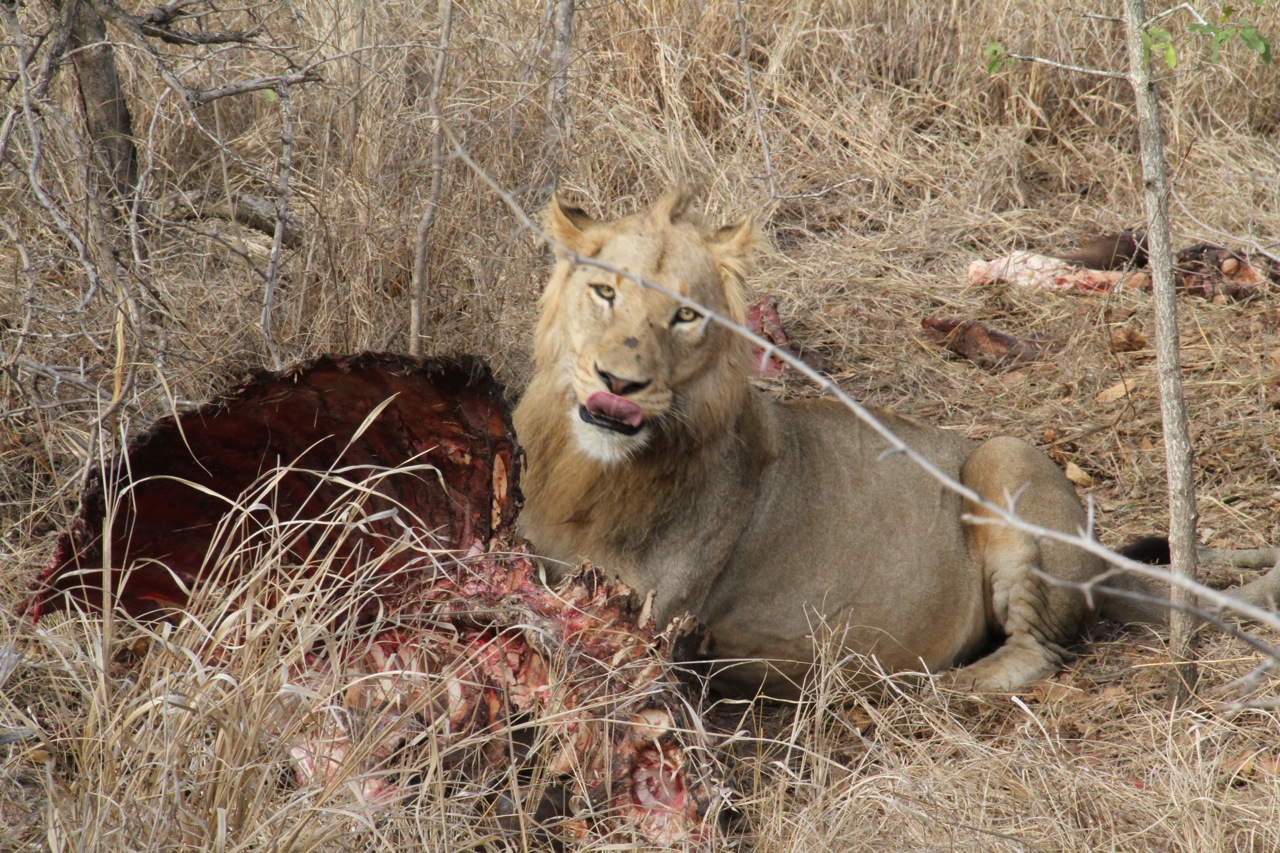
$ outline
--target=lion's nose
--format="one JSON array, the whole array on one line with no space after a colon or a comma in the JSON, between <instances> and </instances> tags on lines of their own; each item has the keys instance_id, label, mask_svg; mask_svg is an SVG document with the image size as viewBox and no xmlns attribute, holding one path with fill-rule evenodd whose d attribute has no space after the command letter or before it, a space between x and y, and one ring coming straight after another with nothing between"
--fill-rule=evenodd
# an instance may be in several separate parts
<instances>
[{"instance_id":1,"label":"lion's nose","mask_svg":"<svg viewBox=\"0 0 1280 853\"><path fill-rule=\"evenodd\" d=\"M596 366L596 371L603 381L610 392L620 396L625 396L639 391L648 386L649 381L636 381L618 377L603 370Z\"/></svg>"}]
</instances>

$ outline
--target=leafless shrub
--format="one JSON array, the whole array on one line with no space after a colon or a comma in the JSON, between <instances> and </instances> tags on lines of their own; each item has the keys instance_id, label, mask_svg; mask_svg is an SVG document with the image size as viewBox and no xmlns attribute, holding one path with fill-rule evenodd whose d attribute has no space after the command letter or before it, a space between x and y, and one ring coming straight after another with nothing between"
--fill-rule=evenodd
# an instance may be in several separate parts
<instances>
[{"instance_id":1,"label":"leafless shrub","mask_svg":"<svg viewBox=\"0 0 1280 853\"><path fill-rule=\"evenodd\" d=\"M778 293L790 334L837 365L837 382L857 398L981 435L1019 434L1090 471L1100 527L1110 543L1162 527L1163 479L1151 352L1108 353L1111 328L1151 332L1147 294L1073 298L961 284L967 262L1014 248L1072 248L1081 237L1134 225L1141 215L1130 98L1124 85L1024 63L988 77L980 55L994 34L1016 52L1097 67L1123 67L1118 25L1043 4L1013 2L781 4L656 2L577 5L568 73L573 132L559 182L599 212L622 213L677 180L699 184L725 220L751 212L768 225L778 250L755 285ZM437 3L186 4L177 32L253 34L215 46L109 29L133 120L139 177L122 204L101 189L52 4L0 4L4 98L0 124L0 573L4 602L15 602L73 508L84 475L154 414L205 396L269 355L260 328L270 261L278 260L271 331L283 362L321 350L406 349L415 227L428 201ZM1273 849L1279 846L1274 710L1219 711L1259 658L1228 638L1203 639L1202 704L1170 716L1162 703L1163 646L1151 635L1106 635L1041 696L971 699L900 686L879 702L833 675L802 709L755 708L729 747L740 752L741 827L767 848L819 850L882 847ZM200 726L256 713L260 682L209 695L203 717L172 709L131 681L106 678L139 629L125 625L105 648L99 623L74 616L53 629L7 621L5 654L24 653L3 687L2 725L75 732L70 753L26 739L0 745L0 837L145 849L155 816L171 817L174 844L194 838L306 848L480 843L444 797L387 823L298 794L245 731ZM1220 546L1264 546L1279 540L1276 307L1273 294L1246 306L1195 302L1181 326L1204 540ZM1230 53L1222 64L1188 60L1160 82L1167 101L1175 247L1205 239L1274 252L1280 225L1274 134L1280 119L1280 77ZM426 351L483 351L516 388L525 377L533 307L546 260L524 225L472 171L448 164L425 256L434 284L423 311ZM549 17L512 4L457 4L441 117L471 156L530 214L545 200L554 39ZM1013 332L1047 332L1068 342L1055 363L993 375L948 358L915 340L920 315L941 310L998 321ZM157 73L160 62L191 92L314 71L319 81L289 83L293 131L288 213L298 221L297 242L274 237L223 204L181 207L184 197L279 199L282 109L270 86L191 106ZM166 775L166 758L204 768L220 748L239 761L198 791ZM197 693L199 670L147 671ZM250 826L256 817L264 829L233 839L218 826ZM1106 403L1097 395L1125 379L1133 390ZM1259 7L1259 28L1276 33L1276 9ZM102 814L112 835L94 836L89 816ZM1253 700L1272 697L1274 682L1260 682ZM121 7L142 18L151 5ZM1214 583L1239 580L1217 568Z\"/></svg>"}]
</instances>

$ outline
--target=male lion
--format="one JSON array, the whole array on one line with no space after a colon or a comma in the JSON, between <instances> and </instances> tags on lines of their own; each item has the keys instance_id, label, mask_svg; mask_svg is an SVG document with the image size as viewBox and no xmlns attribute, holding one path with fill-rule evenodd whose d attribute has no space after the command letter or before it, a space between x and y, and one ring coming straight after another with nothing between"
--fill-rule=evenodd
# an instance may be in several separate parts
<instances>
[{"instance_id":1,"label":"male lion","mask_svg":"<svg viewBox=\"0 0 1280 853\"><path fill-rule=\"evenodd\" d=\"M1077 548L994 524L965 524L962 514L984 515L901 454L885 454L888 444L846 408L832 400L776 401L750 386L747 341L670 297L598 266L574 262L577 255L660 285L741 324L744 318L743 280L761 239L752 221L710 230L686 212L687 195L671 192L646 212L604 224L555 198L546 215L546 229L563 249L543 295L535 343L536 373L515 412L516 431L528 454L521 527L540 555L570 564L587 558L641 592L652 591L658 621L689 611L710 626L716 656L746 661L716 673L723 689L793 694L814 659L814 636L823 626L849 650L873 656L889 671L961 668L955 680L981 690L1011 691L1055 672L1083 625L1094 616L1081 593L1048 584L1034 569L1068 581L1084 582L1105 570L1103 561ZM1016 495L1016 513L1033 524L1073 534L1085 529L1087 519L1069 481L1045 455L1014 437L979 442L882 412L876 416L909 446L993 504L1005 506ZM1160 608L1112 601L1105 612L1124 621L1158 619ZM1240 592L1250 603L1269 603L1280 586L1280 571Z\"/></svg>"}]
</instances>

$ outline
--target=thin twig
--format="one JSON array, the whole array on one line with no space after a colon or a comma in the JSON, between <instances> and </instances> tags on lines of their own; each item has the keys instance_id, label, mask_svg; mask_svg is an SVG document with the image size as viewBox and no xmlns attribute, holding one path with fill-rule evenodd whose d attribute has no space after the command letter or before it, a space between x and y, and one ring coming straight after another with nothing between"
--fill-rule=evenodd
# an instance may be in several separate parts
<instances>
[{"instance_id":1,"label":"thin twig","mask_svg":"<svg viewBox=\"0 0 1280 853\"><path fill-rule=\"evenodd\" d=\"M1189 3L1183 3L1158 13L1143 22L1141 26L1144 30L1149 28L1158 21L1179 11L1186 11L1195 19L1197 23L1203 26L1207 23L1204 17Z\"/></svg>"},{"instance_id":2,"label":"thin twig","mask_svg":"<svg viewBox=\"0 0 1280 853\"><path fill-rule=\"evenodd\" d=\"M18 253L21 261L21 269L27 280L27 291L22 302L26 309L22 326L17 335L17 341L11 359L21 355L30 333L33 315L33 300L37 286L37 277L28 251L17 228L7 220L0 218L0 228L8 234L10 243ZM12 361L4 360L0 362L0 369L7 368Z\"/></svg>"},{"instance_id":3,"label":"thin twig","mask_svg":"<svg viewBox=\"0 0 1280 853\"><path fill-rule=\"evenodd\" d=\"M205 90L194 90L183 84L150 42L140 19L125 12L112 0L83 0L90 4L98 14L112 23L127 36L135 47L150 56L165 84L178 95L187 106L192 110L218 99L262 90L273 89L279 91L280 87L320 81L321 77L317 67L329 60L322 59L291 73L240 81Z\"/></svg>"},{"instance_id":4,"label":"thin twig","mask_svg":"<svg viewBox=\"0 0 1280 853\"><path fill-rule=\"evenodd\" d=\"M1211 624L1230 637L1240 640L1271 660L1265 665L1268 670L1280 669L1280 650L1262 641L1211 611L1193 604L1162 599L1142 592L1107 586L1094 579L1086 582L1074 582L1061 579L1035 567L1034 574L1054 586L1078 591L1089 597L1099 595L1153 604L1184 614Z\"/></svg>"},{"instance_id":5,"label":"thin twig","mask_svg":"<svg viewBox=\"0 0 1280 853\"><path fill-rule=\"evenodd\" d=\"M34 82L29 84L30 88L29 96L25 97L22 102L11 107L0 130L0 163L6 162L11 134L28 102L36 103L43 100L71 40L73 4L64 2L58 22L53 29L53 38L47 47L38 73ZM4 20L11 32L18 55L18 62L26 68L38 48L34 47L24 53L20 24L16 14L5 14ZM9 89L23 82L22 74L15 74Z\"/></svg>"},{"instance_id":6,"label":"thin twig","mask_svg":"<svg viewBox=\"0 0 1280 853\"><path fill-rule=\"evenodd\" d=\"M1063 63L1041 57L1009 52L1006 56L1013 59L1021 60L1045 65L1059 69L1100 77L1115 79L1127 79L1128 75L1122 72L1117 72Z\"/></svg>"},{"instance_id":7,"label":"thin twig","mask_svg":"<svg viewBox=\"0 0 1280 853\"><path fill-rule=\"evenodd\" d=\"M54 226L75 249L77 260L85 271L89 285L88 291L82 299L82 306L88 303L96 292L100 282L98 271L88 256L87 247L70 223L44 188L39 176L40 165L43 159L43 144L39 126L36 120L32 86L28 71L24 41L20 25L13 7L0 2L0 12L11 29L16 45L16 52L21 94L21 107L31 145L31 152L27 164L27 179L33 194L52 219Z\"/></svg>"},{"instance_id":8,"label":"thin twig","mask_svg":"<svg viewBox=\"0 0 1280 853\"><path fill-rule=\"evenodd\" d=\"M271 89L278 92L289 86L319 81L323 79L315 67L316 63L293 73L245 80L210 89L190 92L186 98L192 107L199 107L221 98L243 94L250 92Z\"/></svg>"},{"instance_id":9,"label":"thin twig","mask_svg":"<svg viewBox=\"0 0 1280 853\"><path fill-rule=\"evenodd\" d=\"M111 398L111 394L97 385L92 384L79 377L72 368L59 368L49 366L25 357L0 351L0 362L5 366L16 366L31 372L45 376L53 380L55 384L55 391L59 384L68 384L94 394L100 401L109 402Z\"/></svg>"},{"instance_id":10,"label":"thin twig","mask_svg":"<svg viewBox=\"0 0 1280 853\"><path fill-rule=\"evenodd\" d=\"M1189 219L1206 232L1224 240L1249 246L1250 250L1266 257L1280 264L1280 256L1269 251L1252 238L1247 240L1220 230L1209 225L1195 215L1182 199L1176 188L1177 182L1175 178L1169 181L1169 195L1175 201L1179 208Z\"/></svg>"},{"instance_id":11,"label":"thin twig","mask_svg":"<svg viewBox=\"0 0 1280 853\"><path fill-rule=\"evenodd\" d=\"M454 155L464 162L504 203L516 218L546 242L578 264L595 268L620 276L666 296L678 304L693 308L704 315L705 321L714 322L778 358L842 404L890 445L892 452L904 455L946 488L987 511L989 516L964 515L963 521L973 524L997 524L1041 538L1068 544L1095 555L1123 571L1184 589L1210 602L1219 610L1228 610L1273 629L1280 630L1280 615L1210 588L1164 569L1147 565L1125 557L1107 548L1092 536L1092 517L1087 529L1073 535L1027 522L1011 510L988 501L976 492L953 478L912 448L839 387L834 381L815 370L802 360L728 318L697 302L634 273L590 257L581 256L559 243L533 220L510 194L472 158L446 123L444 130L454 147Z\"/></svg>"},{"instance_id":12,"label":"thin twig","mask_svg":"<svg viewBox=\"0 0 1280 853\"><path fill-rule=\"evenodd\" d=\"M819 190L801 193L792 194L774 195L773 198L777 200L793 200L822 197L826 194L846 185L857 182L868 183L872 183L872 179L861 177L857 177L840 181L826 186Z\"/></svg>"}]
</instances>

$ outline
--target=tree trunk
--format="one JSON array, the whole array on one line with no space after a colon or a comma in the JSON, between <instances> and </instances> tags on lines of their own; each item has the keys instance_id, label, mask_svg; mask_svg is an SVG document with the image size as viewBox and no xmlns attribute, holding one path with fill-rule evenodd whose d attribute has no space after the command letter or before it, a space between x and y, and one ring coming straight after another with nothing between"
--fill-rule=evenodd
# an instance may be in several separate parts
<instances>
[{"instance_id":1,"label":"tree trunk","mask_svg":"<svg viewBox=\"0 0 1280 853\"><path fill-rule=\"evenodd\" d=\"M414 263L410 289L410 308L409 351L413 356L423 355L422 323L425 304L428 274L427 267L428 240L441 199L444 176L444 132L441 99L442 82L446 70L452 22L453 0L439 0L440 33L433 74L429 91L429 107L431 111L432 153L431 181L428 198L416 230Z\"/></svg>"},{"instance_id":2,"label":"tree trunk","mask_svg":"<svg viewBox=\"0 0 1280 853\"><path fill-rule=\"evenodd\" d=\"M553 189L558 185L560 175L567 162L572 126L568 71L571 60L571 49L573 33L574 0L552 0L551 15L552 33L551 72L552 76L549 94L549 109L553 119L553 126L548 130L552 137L548 146L547 154L551 161L551 185Z\"/></svg>"},{"instance_id":3,"label":"tree trunk","mask_svg":"<svg viewBox=\"0 0 1280 853\"><path fill-rule=\"evenodd\" d=\"M60 0L59 5L70 17L72 57L89 135L96 155L105 168L107 195L113 204L119 203L135 190L138 173L136 150L134 145L131 117L118 77L113 48L108 40L104 21L86 0Z\"/></svg>"},{"instance_id":4,"label":"tree trunk","mask_svg":"<svg viewBox=\"0 0 1280 853\"><path fill-rule=\"evenodd\" d=\"M1144 200L1148 232L1149 267L1153 283L1155 307L1157 363L1167 467L1170 520L1169 534L1172 572L1194 581L1196 573L1196 507L1192 469L1193 458L1181 377L1175 284L1173 279L1168 216L1168 193L1158 98L1141 38L1145 14L1143 0L1125 0L1127 43L1130 66L1130 82L1135 94L1144 182ZM1175 662L1168 685L1176 703L1188 698L1198 676L1189 643L1196 621L1190 614L1174 609L1170 614L1170 652ZM1171 597L1175 604L1195 605L1192 594L1175 586Z\"/></svg>"}]
</instances>

